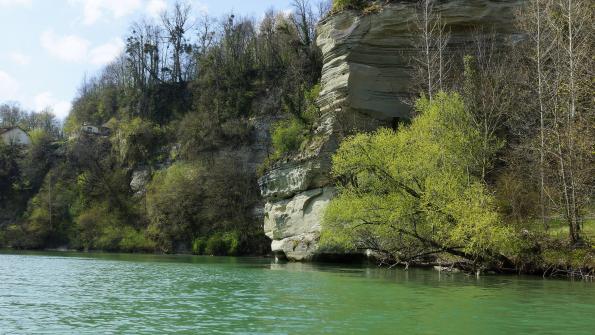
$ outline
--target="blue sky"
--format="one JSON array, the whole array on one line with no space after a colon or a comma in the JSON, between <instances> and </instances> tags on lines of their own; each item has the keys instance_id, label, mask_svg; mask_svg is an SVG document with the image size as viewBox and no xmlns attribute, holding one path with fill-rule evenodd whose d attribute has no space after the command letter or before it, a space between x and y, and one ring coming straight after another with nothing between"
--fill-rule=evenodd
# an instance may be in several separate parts
<instances>
[{"instance_id":1,"label":"blue sky","mask_svg":"<svg viewBox=\"0 0 595 335\"><path fill-rule=\"evenodd\" d=\"M0 103L11 101L17 102L27 109L40 110L50 106L61 119L67 115L71 102L84 75L92 75L121 52L125 35L131 23L143 17L158 18L160 11L173 5L173 0L0 0ZM185 0L191 4L197 17L202 10L217 18L231 12L244 16L261 17L267 9L288 10L292 0Z\"/></svg>"}]
</instances>

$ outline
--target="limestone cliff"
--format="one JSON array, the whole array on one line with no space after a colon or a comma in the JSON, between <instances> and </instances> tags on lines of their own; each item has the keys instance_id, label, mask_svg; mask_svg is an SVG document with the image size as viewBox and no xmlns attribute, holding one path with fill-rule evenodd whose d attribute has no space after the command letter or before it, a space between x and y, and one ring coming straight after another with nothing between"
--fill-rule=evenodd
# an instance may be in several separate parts
<instances>
[{"instance_id":1,"label":"limestone cliff","mask_svg":"<svg viewBox=\"0 0 595 335\"><path fill-rule=\"evenodd\" d=\"M410 1L394 1L384 7L378 13L366 15L356 11L345 11L326 18L319 25L317 42L323 53L322 88L318 101L324 116L307 151L279 163L259 180L261 192L266 201L264 216L264 227L266 235L272 239L272 249L274 253L292 260L309 260L319 255L318 242L320 235L322 213L335 192L330 175L331 157L343 135L355 129L364 131L391 124L397 118L409 118L410 108L403 102L409 93L409 61L413 48L412 24L416 17L415 4ZM441 15L451 34L450 50L455 50L471 42L478 25L493 29L500 35L509 37L514 34L512 23L514 12L523 1L517 0L506 1L452 0L440 2L435 9Z\"/></svg>"}]
</instances>

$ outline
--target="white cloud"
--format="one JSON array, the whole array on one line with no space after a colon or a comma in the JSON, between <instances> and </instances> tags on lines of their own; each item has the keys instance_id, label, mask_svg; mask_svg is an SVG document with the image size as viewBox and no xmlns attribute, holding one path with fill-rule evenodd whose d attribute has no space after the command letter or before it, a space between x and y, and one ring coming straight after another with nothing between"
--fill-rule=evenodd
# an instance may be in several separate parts
<instances>
[{"instance_id":1,"label":"white cloud","mask_svg":"<svg viewBox=\"0 0 595 335\"><path fill-rule=\"evenodd\" d=\"M105 43L92 48L90 42L85 38L75 35L65 35L61 36L56 34L51 30L43 32L40 39L43 47L53 56L61 60L80 63L85 62L95 65L104 65L110 62L118 56L124 49L124 42L119 38L115 38Z\"/></svg>"},{"instance_id":2,"label":"white cloud","mask_svg":"<svg viewBox=\"0 0 595 335\"><path fill-rule=\"evenodd\" d=\"M72 4L82 4L83 8L83 23L90 26L106 16L110 16L113 18L120 18L130 14L141 8L142 8L142 0L68 0Z\"/></svg>"},{"instance_id":3,"label":"white cloud","mask_svg":"<svg viewBox=\"0 0 595 335\"><path fill-rule=\"evenodd\" d=\"M27 65L30 63L31 59L32 58L27 55L26 55L19 51L13 51L8 54L9 59L14 63L18 64L19 65Z\"/></svg>"},{"instance_id":4,"label":"white cloud","mask_svg":"<svg viewBox=\"0 0 595 335\"><path fill-rule=\"evenodd\" d=\"M167 4L165 0L149 0L148 4L147 2L146 10L149 16L157 18L167 9Z\"/></svg>"},{"instance_id":5,"label":"white cloud","mask_svg":"<svg viewBox=\"0 0 595 335\"><path fill-rule=\"evenodd\" d=\"M55 115L60 119L65 119L69 112L71 108L71 103L66 101L61 101L55 98L51 92L46 91L39 94L34 97L34 109L37 111L41 111L48 108L52 110Z\"/></svg>"},{"instance_id":6,"label":"white cloud","mask_svg":"<svg viewBox=\"0 0 595 335\"><path fill-rule=\"evenodd\" d=\"M7 73L0 70L0 102L11 101L18 101L18 96L20 85L17 80L16 80L11 76Z\"/></svg>"},{"instance_id":7,"label":"white cloud","mask_svg":"<svg viewBox=\"0 0 595 335\"><path fill-rule=\"evenodd\" d=\"M209 10L209 9L207 5L200 2L191 2L192 8L198 11L199 13L204 14L208 14Z\"/></svg>"},{"instance_id":8,"label":"white cloud","mask_svg":"<svg viewBox=\"0 0 595 335\"><path fill-rule=\"evenodd\" d=\"M98 46L89 51L89 59L92 64L97 65L104 65L109 63L114 60L117 56L121 54L124 49L124 43L121 38L117 38L104 44Z\"/></svg>"},{"instance_id":9,"label":"white cloud","mask_svg":"<svg viewBox=\"0 0 595 335\"><path fill-rule=\"evenodd\" d=\"M62 60L77 62L83 61L87 55L90 42L84 38L74 35L57 36L53 31L49 30L43 32L40 39L43 47L52 55Z\"/></svg>"},{"instance_id":10,"label":"white cloud","mask_svg":"<svg viewBox=\"0 0 595 335\"><path fill-rule=\"evenodd\" d=\"M20 6L31 7L32 3L32 0L0 0L0 7Z\"/></svg>"}]
</instances>

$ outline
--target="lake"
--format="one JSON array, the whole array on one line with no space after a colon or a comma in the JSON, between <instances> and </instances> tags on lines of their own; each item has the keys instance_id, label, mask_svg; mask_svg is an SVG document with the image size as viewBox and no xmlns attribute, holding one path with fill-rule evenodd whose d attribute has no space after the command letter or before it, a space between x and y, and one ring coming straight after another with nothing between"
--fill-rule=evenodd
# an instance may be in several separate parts
<instances>
[{"instance_id":1,"label":"lake","mask_svg":"<svg viewBox=\"0 0 595 335\"><path fill-rule=\"evenodd\" d=\"M371 266L283 263L261 258L227 258L182 256L67 253L24 253L0 252L0 334L158 334L169 333L192 334L519 334L595 334L595 283L520 276L483 276L479 278L462 274L446 274L427 269L381 269Z\"/></svg>"}]
</instances>

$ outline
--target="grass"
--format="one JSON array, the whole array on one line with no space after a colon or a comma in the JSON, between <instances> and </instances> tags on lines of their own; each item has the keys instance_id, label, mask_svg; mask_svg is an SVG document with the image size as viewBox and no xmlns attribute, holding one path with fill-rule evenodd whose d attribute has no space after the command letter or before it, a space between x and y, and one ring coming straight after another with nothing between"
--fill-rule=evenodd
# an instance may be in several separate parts
<instances>
[{"instance_id":1,"label":"grass","mask_svg":"<svg viewBox=\"0 0 595 335\"><path fill-rule=\"evenodd\" d=\"M564 220L560 219L552 219L548 222L549 228L547 232L550 236L558 238L568 238L569 234L569 230L568 226ZM582 226L581 235L585 240L589 242L595 247L594 242L595 244L595 219L591 218L585 220ZM540 228L543 230L543 227Z\"/></svg>"}]
</instances>

